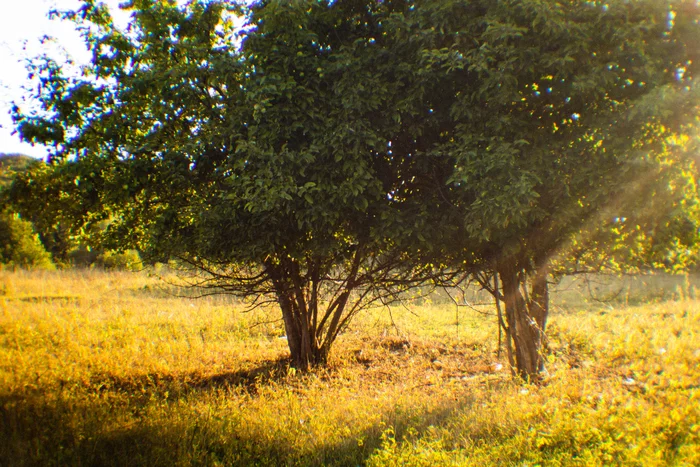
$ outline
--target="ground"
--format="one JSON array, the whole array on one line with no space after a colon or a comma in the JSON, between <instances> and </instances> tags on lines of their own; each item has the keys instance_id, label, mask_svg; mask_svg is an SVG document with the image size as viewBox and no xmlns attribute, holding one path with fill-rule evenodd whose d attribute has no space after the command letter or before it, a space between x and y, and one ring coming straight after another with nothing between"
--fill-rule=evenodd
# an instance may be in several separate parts
<instances>
[{"instance_id":1,"label":"ground","mask_svg":"<svg viewBox=\"0 0 700 467\"><path fill-rule=\"evenodd\" d=\"M640 465L700 465L700 301L695 298L694 278L650 277L624 281L599 278L591 282L565 280L554 294L547 355L548 376L542 386L519 384L511 379L504 356L498 357L495 317L483 294L467 295L472 307L456 307L444 294L387 309L374 309L359 317L334 347L329 366L303 375L288 367L283 327L274 308L246 311L245 305L225 296L194 298L192 292L175 289L150 274L90 271L0 272L0 465L426 465Z\"/></svg>"}]
</instances>

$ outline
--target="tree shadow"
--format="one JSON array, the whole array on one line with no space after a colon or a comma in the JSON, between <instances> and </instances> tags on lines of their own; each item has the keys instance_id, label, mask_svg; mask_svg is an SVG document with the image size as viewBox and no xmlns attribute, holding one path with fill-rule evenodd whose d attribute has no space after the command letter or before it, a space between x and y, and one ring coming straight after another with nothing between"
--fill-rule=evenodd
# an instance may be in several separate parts
<instances>
[{"instance_id":1,"label":"tree shadow","mask_svg":"<svg viewBox=\"0 0 700 467\"><path fill-rule=\"evenodd\" d=\"M199 372L181 373L164 373L152 372L125 376L108 373L97 373L90 379L90 385L98 391L116 391L130 393L161 393L166 392L178 396L182 396L194 391L208 391L218 389L234 389L243 391L251 395L257 395L259 388L265 385L282 382L287 376L289 372L289 357L265 360L243 369L212 374L203 374Z\"/></svg>"},{"instance_id":2,"label":"tree shadow","mask_svg":"<svg viewBox=\"0 0 700 467\"><path fill-rule=\"evenodd\" d=\"M6 297L6 300L11 301L17 301L34 304L41 304L72 305L78 306L81 301L81 297L77 296L49 295L40 295L38 296L28 296L10 297Z\"/></svg>"},{"instance_id":3,"label":"tree shadow","mask_svg":"<svg viewBox=\"0 0 700 467\"><path fill-rule=\"evenodd\" d=\"M422 412L385 409L380 416L381 421L359 432L352 430L330 443L300 449L293 436L274 437L243 429L232 421L211 419L204 415L195 415L187 419L149 416L153 411L153 405L144 414L125 423L115 421L114 408L104 401L116 392L127 395L133 404L153 404L153 394L178 393L179 397L223 389L242 391L254 398L265 385L289 383L287 359L267 360L248 369L205 376L190 374L183 375L151 374L122 378L97 374L93 380L95 393L81 398L66 392L53 397L41 394L6 393L0 396L0 453L0 465L92 465L96 466L125 465L169 466L175 464L234 465L364 465L375 450L381 446L383 432L391 425L397 440L409 433L419 438L433 425L439 425L457 412L468 409L473 401L468 397L451 401L443 406Z\"/></svg>"},{"instance_id":4,"label":"tree shadow","mask_svg":"<svg viewBox=\"0 0 700 467\"><path fill-rule=\"evenodd\" d=\"M382 434L387 427L383 424L375 424L359 433L344 437L333 443L321 445L310 451L301 452L287 439L254 437L236 432L223 433L217 432L217 425L208 425L206 419L166 425L145 419L135 425L109 430L94 424L77 428L67 409L53 404L26 401L11 408L0 398L0 418L3 422L0 434L3 439L0 449L0 465L14 466L37 465L69 465L120 466L129 465L168 466L176 464L221 465L268 465L273 466L288 465L313 466L340 465L364 465L382 442ZM416 415L386 413L383 418L391 419L396 439L402 439L410 426L412 436L421 437L429 427L466 407L468 403L456 404L420 414L422 422L416 423ZM71 406L71 411L84 412L96 408L90 404L82 406Z\"/></svg>"}]
</instances>

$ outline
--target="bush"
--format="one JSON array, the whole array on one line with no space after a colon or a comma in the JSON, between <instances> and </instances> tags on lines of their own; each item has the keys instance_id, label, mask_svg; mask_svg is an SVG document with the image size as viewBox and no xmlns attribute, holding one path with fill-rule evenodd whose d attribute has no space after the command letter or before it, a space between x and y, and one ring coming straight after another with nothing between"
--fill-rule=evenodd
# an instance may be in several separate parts
<instances>
[{"instance_id":1,"label":"bush","mask_svg":"<svg viewBox=\"0 0 700 467\"><path fill-rule=\"evenodd\" d=\"M12 267L20 267L30 269L53 269L56 267L51 260L51 256L46 250L35 232L31 223L20 218L18 214L5 211L0 214L0 263Z\"/></svg>"},{"instance_id":2,"label":"bush","mask_svg":"<svg viewBox=\"0 0 700 467\"><path fill-rule=\"evenodd\" d=\"M85 245L78 245L70 250L67 255L67 258L70 265L77 267L88 267L96 263L101 256L98 251L96 251Z\"/></svg>"},{"instance_id":3,"label":"bush","mask_svg":"<svg viewBox=\"0 0 700 467\"><path fill-rule=\"evenodd\" d=\"M106 251L97 258L97 264L105 269L135 271L143 269L143 263L137 250L127 250L122 252L114 251Z\"/></svg>"}]
</instances>

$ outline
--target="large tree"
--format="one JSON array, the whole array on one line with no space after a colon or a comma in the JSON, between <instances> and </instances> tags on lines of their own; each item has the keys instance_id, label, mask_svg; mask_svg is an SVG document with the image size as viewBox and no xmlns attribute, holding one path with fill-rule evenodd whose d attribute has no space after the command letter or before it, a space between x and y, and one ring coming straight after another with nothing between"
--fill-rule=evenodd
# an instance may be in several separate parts
<instances>
[{"instance_id":1,"label":"large tree","mask_svg":"<svg viewBox=\"0 0 700 467\"><path fill-rule=\"evenodd\" d=\"M449 225L425 200L451 172L450 162L407 154L405 149L434 128L423 121L423 104L405 84L416 51L382 24L410 12L410 3L352 2L261 2L246 10L227 7L226 2L192 2L181 8L171 1L135 0L125 7L133 12L129 30L116 29L105 7L88 0L79 11L61 13L80 24L94 59L79 77L69 76L46 56L37 61L33 70L39 80L37 97L44 107L39 113L14 112L22 135L27 140L52 145L53 185L27 176L14 186L15 199L30 198L34 190L57 190L56 197L72 204L60 207L81 225L109 221L101 240L110 246L139 248L155 257L175 257L199 272L194 284L262 301L274 300L281 309L293 363L302 368L325 362L332 343L357 311L370 304L392 300L407 288L442 278L439 263L426 261L431 246ZM247 30L236 36L232 23L236 13L247 14Z\"/></svg>"},{"instance_id":2,"label":"large tree","mask_svg":"<svg viewBox=\"0 0 700 467\"><path fill-rule=\"evenodd\" d=\"M440 134L449 136L429 150L435 157L450 156L456 166L445 195L463 218L467 235L453 240L445 252L469 270L480 263L478 278L505 306L508 341L514 341L514 366L523 378L536 378L543 367L542 347L548 314L548 277L553 266L593 250L601 257L627 240L646 240L660 254L697 245L697 169L690 155L696 149L699 90L694 79L699 62L700 27L697 2L679 1L556 2L515 0L494 2L427 2L416 10L416 25L427 25L414 40L423 42L419 72L441 82L430 98L431 118L441 120ZM646 227L633 234L621 227L621 218ZM486 273L496 274L501 283L488 282Z\"/></svg>"},{"instance_id":3,"label":"large tree","mask_svg":"<svg viewBox=\"0 0 700 467\"><path fill-rule=\"evenodd\" d=\"M492 292L505 303L509 336L515 344L514 364L522 377L535 377L542 366L541 350L547 315L547 280L552 259L595 222L603 224L609 213L629 211L626 200L638 198L670 161L682 161L681 151L667 143L691 131L699 94L693 79L698 62L698 7L695 1L666 1L414 0L262 1L236 11L225 2L192 2L183 9L166 0L131 0L132 22L128 31L117 31L105 9L88 0L80 11L63 14L81 23L94 59L79 78L66 76L51 60L37 62L39 113L14 112L20 131L26 140L55 145L54 164L74 170L73 196L84 201L83 221L110 219L105 240L181 259L204 273L199 284L242 295L273 298L281 307L294 363L301 367L324 361L331 344L355 312L368 302L393 297L408 286L448 278L444 264L456 273L496 272L501 282ZM230 20L235 12L246 14L247 24L236 37Z\"/></svg>"}]
</instances>

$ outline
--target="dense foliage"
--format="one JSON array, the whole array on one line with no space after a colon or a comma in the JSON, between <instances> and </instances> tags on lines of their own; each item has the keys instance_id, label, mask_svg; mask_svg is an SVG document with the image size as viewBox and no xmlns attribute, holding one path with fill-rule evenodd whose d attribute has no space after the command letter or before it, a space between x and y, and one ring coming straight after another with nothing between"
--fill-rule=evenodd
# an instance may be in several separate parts
<instances>
[{"instance_id":1,"label":"dense foliage","mask_svg":"<svg viewBox=\"0 0 700 467\"><path fill-rule=\"evenodd\" d=\"M19 267L33 269L54 269L50 254L45 249L38 236L34 231L31 223L8 211L0 212L0 265L4 265L10 267Z\"/></svg>"},{"instance_id":2,"label":"dense foliage","mask_svg":"<svg viewBox=\"0 0 700 467\"><path fill-rule=\"evenodd\" d=\"M693 79L699 62L698 3L691 1L584 2L518 1L260 1L247 8L226 2L192 2L181 8L167 0L133 0L125 6L133 12L129 30L117 30L104 6L87 0L79 11L62 13L79 24L94 58L79 77L71 77L47 57L34 63L41 113L14 112L23 138L55 147L45 190L58 190L57 214L73 218L85 230L101 222L109 225L99 240L110 246L147 251L154 259L176 257L203 273L194 283L241 295L276 301L281 307L294 362L301 367L324 361L333 341L357 311L371 302L391 300L408 287L474 273L505 304L508 339L516 343L515 365L522 376L532 376L542 368L541 349L547 314L547 278L558 262L590 264L609 246L654 265L684 261L698 240L696 167L685 155L693 146L699 91ZM17 197L27 199L42 184L29 177L16 185ZM648 193L663 193L652 210L639 210ZM246 27L235 30L234 15L245 14ZM630 235L623 218L641 227ZM491 273L498 275L501 285L491 285ZM521 293L530 279L531 293Z\"/></svg>"},{"instance_id":3,"label":"dense foliage","mask_svg":"<svg viewBox=\"0 0 700 467\"><path fill-rule=\"evenodd\" d=\"M9 267L18 267L48 269L54 267L49 253L45 250L44 246L37 235L32 224L11 211L4 205L0 214L0 265L5 265ZM40 163L41 162L31 157L19 154L0 154L0 204L5 204L6 200L3 196L16 176L26 171Z\"/></svg>"},{"instance_id":4,"label":"dense foliage","mask_svg":"<svg viewBox=\"0 0 700 467\"><path fill-rule=\"evenodd\" d=\"M435 265L418 261L429 229L439 235L438 225L451 226L427 203L414 201L412 177L449 166L448 161L393 156L392 141L397 135L406 142L422 131L419 102L410 98L399 113L379 110L400 104L407 92L386 49L368 47L379 21L392 13L379 4L374 12L361 3L315 4L308 6L278 2L258 5L249 12L253 31L246 36L240 49L234 47L224 5L193 3L181 10L167 2L133 2L134 18L131 34L114 29L103 7L87 2L81 11L66 15L100 27L86 30L86 37L96 55L84 78L68 79L48 60L36 68L41 80L39 95L47 112L36 116L17 116L22 134L29 140L56 145L54 183L38 183L32 177L16 184L17 198L30 199L32 191L58 189L59 215L69 215L88 227L107 220L109 224L100 240L108 246L137 248L163 260L173 256L207 274L197 284L219 287L230 293L274 298L282 308L293 358L299 367L324 361L332 343L355 313L371 302L392 300L402 290L435 277ZM393 38L389 47L401 47L400 38ZM403 129L402 114L412 125ZM419 184L433 183L420 175Z\"/></svg>"},{"instance_id":5,"label":"dense foliage","mask_svg":"<svg viewBox=\"0 0 700 467\"><path fill-rule=\"evenodd\" d=\"M452 157L455 169L442 193L461 214L467 234L448 244L443 257L453 257L469 268L478 263L482 284L505 302L507 334L516 342L515 365L524 377L543 369L541 349L548 313L547 282L551 269L648 266L682 267L690 263L699 243L697 168L691 156L697 149L698 88L693 79L698 63L698 4L691 2L566 2L510 1L504 2L426 2L410 17L422 32L412 40L421 42L421 54L415 57L416 74L428 77L435 87L426 99L431 121L437 121L438 135L423 149L430 158ZM501 286L491 285L487 272L498 274Z\"/></svg>"}]
</instances>

